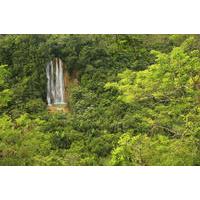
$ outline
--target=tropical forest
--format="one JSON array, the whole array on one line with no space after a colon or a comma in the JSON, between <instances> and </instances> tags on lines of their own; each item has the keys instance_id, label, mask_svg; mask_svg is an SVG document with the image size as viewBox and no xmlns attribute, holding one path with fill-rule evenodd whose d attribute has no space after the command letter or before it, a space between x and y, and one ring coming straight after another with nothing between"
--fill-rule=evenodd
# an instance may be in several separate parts
<instances>
[{"instance_id":1,"label":"tropical forest","mask_svg":"<svg viewBox=\"0 0 200 200\"><path fill-rule=\"evenodd\" d=\"M0 34L0 166L7 166L200 166L200 35L173 34L62 34Z\"/></svg>"}]
</instances>

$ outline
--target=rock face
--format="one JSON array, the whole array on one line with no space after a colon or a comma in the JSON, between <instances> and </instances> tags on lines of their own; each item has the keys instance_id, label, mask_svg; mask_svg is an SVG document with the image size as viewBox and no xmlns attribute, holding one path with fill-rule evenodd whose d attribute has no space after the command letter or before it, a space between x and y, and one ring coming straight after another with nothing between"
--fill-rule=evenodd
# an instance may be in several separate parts
<instances>
[{"instance_id":1,"label":"rock face","mask_svg":"<svg viewBox=\"0 0 200 200\"><path fill-rule=\"evenodd\" d=\"M48 111L51 112L70 112L70 111L67 105L63 105L59 104L61 105L57 104L59 105L54 105L48 106Z\"/></svg>"},{"instance_id":2,"label":"rock face","mask_svg":"<svg viewBox=\"0 0 200 200\"><path fill-rule=\"evenodd\" d=\"M71 77L69 74L66 69L67 69L65 64L64 64L60 58L56 58L52 60L52 61L48 63L46 68L47 80L47 95L48 111L51 112L70 112L69 103L70 91L70 87L75 84L78 84L78 72L75 68L72 72Z\"/></svg>"}]
</instances>

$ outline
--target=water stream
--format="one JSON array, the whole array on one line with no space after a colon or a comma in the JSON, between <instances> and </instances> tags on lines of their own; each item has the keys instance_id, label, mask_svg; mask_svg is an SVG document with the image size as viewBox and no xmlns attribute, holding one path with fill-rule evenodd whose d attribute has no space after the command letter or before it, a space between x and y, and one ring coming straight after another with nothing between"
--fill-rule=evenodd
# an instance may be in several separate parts
<instances>
[{"instance_id":1,"label":"water stream","mask_svg":"<svg viewBox=\"0 0 200 200\"><path fill-rule=\"evenodd\" d=\"M63 67L63 63L61 59L60 58L56 58L55 60L48 63L46 68L47 82L47 101L48 105L57 104L65 104L64 99L64 84Z\"/></svg>"}]
</instances>

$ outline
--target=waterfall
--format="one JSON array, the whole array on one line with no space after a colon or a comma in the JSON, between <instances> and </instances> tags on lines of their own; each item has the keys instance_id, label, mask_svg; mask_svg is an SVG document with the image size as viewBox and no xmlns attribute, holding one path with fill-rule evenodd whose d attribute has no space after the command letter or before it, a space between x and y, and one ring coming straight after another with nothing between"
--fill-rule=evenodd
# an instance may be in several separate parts
<instances>
[{"instance_id":1,"label":"waterfall","mask_svg":"<svg viewBox=\"0 0 200 200\"><path fill-rule=\"evenodd\" d=\"M51 85L50 89L51 103L54 103L51 101L55 99L55 88L54 84L55 86L54 81L54 68L52 60L50 63L51 74L50 72L50 84L51 82L50 86Z\"/></svg>"},{"instance_id":2,"label":"waterfall","mask_svg":"<svg viewBox=\"0 0 200 200\"><path fill-rule=\"evenodd\" d=\"M60 101L60 94L59 87L60 89L59 82L59 70L58 63L59 65L58 60L56 57L56 66L55 64L56 68L56 75L55 79L56 77L55 90L56 94L55 95L55 104L58 104Z\"/></svg>"},{"instance_id":3,"label":"waterfall","mask_svg":"<svg viewBox=\"0 0 200 200\"><path fill-rule=\"evenodd\" d=\"M64 102L64 83L63 79L64 81L63 72L63 65L61 59L59 59L59 64L60 78L59 76L60 84L60 90L61 102Z\"/></svg>"},{"instance_id":4,"label":"waterfall","mask_svg":"<svg viewBox=\"0 0 200 200\"><path fill-rule=\"evenodd\" d=\"M48 105L57 104L65 104L64 99L64 83L63 68L63 64L61 59L60 58L56 58L55 60L48 63L46 68L47 82L47 101Z\"/></svg>"},{"instance_id":5,"label":"waterfall","mask_svg":"<svg viewBox=\"0 0 200 200\"><path fill-rule=\"evenodd\" d=\"M51 104L50 91L50 86L51 88L50 82L51 84L50 75L50 70L49 72L50 68L50 64L48 62L46 70L47 80L47 101L49 106Z\"/></svg>"}]
</instances>

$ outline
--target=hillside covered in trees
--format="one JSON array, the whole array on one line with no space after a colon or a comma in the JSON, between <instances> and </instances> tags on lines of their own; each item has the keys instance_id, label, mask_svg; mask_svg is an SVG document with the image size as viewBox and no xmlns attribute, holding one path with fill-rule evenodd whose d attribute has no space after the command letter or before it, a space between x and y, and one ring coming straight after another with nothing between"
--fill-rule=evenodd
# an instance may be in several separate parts
<instances>
[{"instance_id":1,"label":"hillside covered in trees","mask_svg":"<svg viewBox=\"0 0 200 200\"><path fill-rule=\"evenodd\" d=\"M129 165L133 166L176 165L190 165L195 166L200 165L200 35L0 35L0 165ZM78 71L78 83L69 88L69 112L49 112L47 108L47 87L46 66L48 62L57 57L61 58L70 76L73 76L73 71Z\"/></svg>"}]
</instances>

